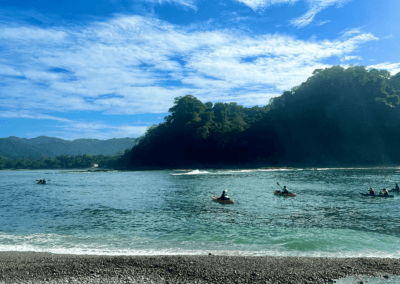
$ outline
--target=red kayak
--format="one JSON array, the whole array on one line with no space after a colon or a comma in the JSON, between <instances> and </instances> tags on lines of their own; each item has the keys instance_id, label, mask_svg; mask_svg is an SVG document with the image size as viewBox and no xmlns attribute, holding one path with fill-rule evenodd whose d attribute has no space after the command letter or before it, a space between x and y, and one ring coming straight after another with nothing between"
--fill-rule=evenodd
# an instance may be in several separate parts
<instances>
[{"instance_id":1,"label":"red kayak","mask_svg":"<svg viewBox=\"0 0 400 284\"><path fill-rule=\"evenodd\" d=\"M216 196L212 195L211 194L211 198L213 201L217 201L221 203L228 204L234 204L234 201L232 199L224 200L223 200Z\"/></svg>"},{"instance_id":2,"label":"red kayak","mask_svg":"<svg viewBox=\"0 0 400 284\"><path fill-rule=\"evenodd\" d=\"M279 191L274 191L274 194L277 195L285 196L290 197L294 197L297 195L294 193L283 193Z\"/></svg>"}]
</instances>

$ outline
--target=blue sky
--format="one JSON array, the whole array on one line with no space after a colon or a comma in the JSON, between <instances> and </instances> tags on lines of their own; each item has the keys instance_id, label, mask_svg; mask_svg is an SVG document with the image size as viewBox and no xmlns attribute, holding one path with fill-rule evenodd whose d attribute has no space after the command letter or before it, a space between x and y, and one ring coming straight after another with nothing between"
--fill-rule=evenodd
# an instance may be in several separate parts
<instances>
[{"instance_id":1,"label":"blue sky","mask_svg":"<svg viewBox=\"0 0 400 284\"><path fill-rule=\"evenodd\" d=\"M338 65L363 65L371 68L386 69L393 75L400 71L400 48L399 0L95 0L28 0L1 0L0 5L0 137L15 136L29 138L45 135L66 139L89 138L104 139L141 136L151 124L162 122L175 97L192 94L204 102L235 102L245 106L266 105L270 98L277 96L306 80L315 69Z\"/></svg>"}]
</instances>

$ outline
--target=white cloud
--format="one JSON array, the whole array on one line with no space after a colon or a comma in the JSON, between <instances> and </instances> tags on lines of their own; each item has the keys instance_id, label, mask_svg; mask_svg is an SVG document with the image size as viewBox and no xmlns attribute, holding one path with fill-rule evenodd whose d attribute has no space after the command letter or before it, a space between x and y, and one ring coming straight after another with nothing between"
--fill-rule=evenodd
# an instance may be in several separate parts
<instances>
[{"instance_id":1,"label":"white cloud","mask_svg":"<svg viewBox=\"0 0 400 284\"><path fill-rule=\"evenodd\" d=\"M309 9L306 14L298 18L293 20L292 23L295 26L299 27L303 27L309 24L313 21L315 16L320 12L330 6L335 5L339 6L339 7L345 3L350 1L352 0L308 0L309 5Z\"/></svg>"},{"instance_id":2,"label":"white cloud","mask_svg":"<svg viewBox=\"0 0 400 284\"><path fill-rule=\"evenodd\" d=\"M309 24L313 21L315 16L320 12L330 6L335 5L339 7L344 4L353 0L235 0L241 2L248 6L254 10L263 10L273 5L292 4L303 1L303 2L307 2L309 9L305 14L298 18L291 21L292 24L297 27L303 27ZM320 25L327 23L329 21L324 21L317 24Z\"/></svg>"},{"instance_id":3,"label":"white cloud","mask_svg":"<svg viewBox=\"0 0 400 284\"><path fill-rule=\"evenodd\" d=\"M344 57L340 59L340 61L344 61L355 60L362 60L362 57L360 56L344 56Z\"/></svg>"},{"instance_id":4,"label":"white cloud","mask_svg":"<svg viewBox=\"0 0 400 284\"><path fill-rule=\"evenodd\" d=\"M396 63L384 62L386 63L382 63L368 66L370 68L380 69L384 69L390 72L392 76L400 72L400 63Z\"/></svg>"},{"instance_id":5,"label":"white cloud","mask_svg":"<svg viewBox=\"0 0 400 284\"><path fill-rule=\"evenodd\" d=\"M53 29L48 29L48 30L35 27L2 27L2 31L0 34L0 39L6 39L10 41L16 40L19 41L22 37L26 43L31 41L35 42L40 40L44 43L54 43L64 39L66 35L64 32Z\"/></svg>"},{"instance_id":6,"label":"white cloud","mask_svg":"<svg viewBox=\"0 0 400 284\"><path fill-rule=\"evenodd\" d=\"M197 8L195 5L196 0L142 0L144 1L152 3L157 3L161 5L161 4L168 3L176 3L176 4L191 8L192 9L197 10Z\"/></svg>"},{"instance_id":7,"label":"white cloud","mask_svg":"<svg viewBox=\"0 0 400 284\"><path fill-rule=\"evenodd\" d=\"M13 111L0 111L0 118L17 119L19 118L41 120L52 120L62 123L57 125L57 127L63 130L50 132L54 136L65 139L76 139L84 137L86 138L109 139L114 138L137 137L143 134L146 130L148 126L141 126L122 124L124 125L111 125L103 122L93 121L82 121L67 119L39 113L27 111L11 112ZM44 134L42 133L29 133L29 136L34 137Z\"/></svg>"},{"instance_id":8,"label":"white cloud","mask_svg":"<svg viewBox=\"0 0 400 284\"><path fill-rule=\"evenodd\" d=\"M381 38L385 39L393 39L397 38L393 35L389 35Z\"/></svg>"},{"instance_id":9,"label":"white cloud","mask_svg":"<svg viewBox=\"0 0 400 284\"><path fill-rule=\"evenodd\" d=\"M315 24L318 26L322 26L323 25L332 22L329 20L325 20L327 21L322 21Z\"/></svg>"},{"instance_id":10,"label":"white cloud","mask_svg":"<svg viewBox=\"0 0 400 284\"><path fill-rule=\"evenodd\" d=\"M362 27L357 28L347 29L342 32L342 38L346 38L351 37L355 35L363 33L362 32Z\"/></svg>"},{"instance_id":11,"label":"white cloud","mask_svg":"<svg viewBox=\"0 0 400 284\"><path fill-rule=\"evenodd\" d=\"M47 120L54 120L62 122L71 122L71 120L63 118L51 116L49 115L37 113L26 111L12 112L14 111L1 111L0 113L0 117L7 118L23 118Z\"/></svg>"},{"instance_id":12,"label":"white cloud","mask_svg":"<svg viewBox=\"0 0 400 284\"><path fill-rule=\"evenodd\" d=\"M7 53L0 54L0 77L2 81L2 107L13 112L31 112L44 113L48 112L95 111L111 114L127 114L164 113L172 106L174 97L192 94L204 101L230 101L235 100L246 105L265 105L269 99L307 79L314 69L328 67L324 62L331 57L346 58L364 43L376 39L372 34L357 32L332 41L315 39L307 41L277 34L268 34L252 37L235 30L189 31L159 20L136 16L131 17L117 17L111 20L80 27L43 29L25 26L19 28L13 27L13 33L5 26L1 27L0 47L13 52L14 57ZM32 34L27 41L24 36L30 33L37 33L36 39ZM48 36L48 40L43 40L42 34Z\"/></svg>"},{"instance_id":13,"label":"white cloud","mask_svg":"<svg viewBox=\"0 0 400 284\"><path fill-rule=\"evenodd\" d=\"M118 138L131 137L138 137L145 133L148 126L142 126L122 125L114 126L99 122L75 122L65 126L61 126L62 131L57 132L57 137L65 139L75 139L83 137L87 138L106 139Z\"/></svg>"},{"instance_id":14,"label":"white cloud","mask_svg":"<svg viewBox=\"0 0 400 284\"><path fill-rule=\"evenodd\" d=\"M272 5L289 4L293 4L300 0L238 0L236 1L241 2L248 6L254 10L264 9Z\"/></svg>"}]
</instances>

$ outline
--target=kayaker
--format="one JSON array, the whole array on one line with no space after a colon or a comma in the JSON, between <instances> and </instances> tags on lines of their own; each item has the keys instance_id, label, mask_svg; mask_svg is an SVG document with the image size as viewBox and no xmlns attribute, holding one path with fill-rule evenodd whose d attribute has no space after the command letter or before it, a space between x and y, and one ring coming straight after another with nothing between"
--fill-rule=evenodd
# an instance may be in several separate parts
<instances>
[{"instance_id":1,"label":"kayaker","mask_svg":"<svg viewBox=\"0 0 400 284\"><path fill-rule=\"evenodd\" d=\"M284 186L283 191L283 193L289 193L289 192L286 186Z\"/></svg>"},{"instance_id":2,"label":"kayaker","mask_svg":"<svg viewBox=\"0 0 400 284\"><path fill-rule=\"evenodd\" d=\"M372 187L368 190L368 191L370 195L375 195L375 193Z\"/></svg>"},{"instance_id":3,"label":"kayaker","mask_svg":"<svg viewBox=\"0 0 400 284\"><path fill-rule=\"evenodd\" d=\"M395 192L396 191L399 191L400 189L398 184L396 183L394 187Z\"/></svg>"},{"instance_id":4,"label":"kayaker","mask_svg":"<svg viewBox=\"0 0 400 284\"><path fill-rule=\"evenodd\" d=\"M228 189L224 190L220 198L222 200L229 200L230 198L227 194L227 190Z\"/></svg>"},{"instance_id":5,"label":"kayaker","mask_svg":"<svg viewBox=\"0 0 400 284\"><path fill-rule=\"evenodd\" d=\"M383 196L388 196L389 194L388 190L385 188L384 188L380 190L381 192L381 194L385 195Z\"/></svg>"}]
</instances>

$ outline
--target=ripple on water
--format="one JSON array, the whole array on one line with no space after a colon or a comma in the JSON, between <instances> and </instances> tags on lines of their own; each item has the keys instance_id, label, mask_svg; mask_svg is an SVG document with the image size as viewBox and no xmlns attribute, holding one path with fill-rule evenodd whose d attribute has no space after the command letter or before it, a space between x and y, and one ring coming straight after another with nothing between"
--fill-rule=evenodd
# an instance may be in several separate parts
<instances>
[{"instance_id":1,"label":"ripple on water","mask_svg":"<svg viewBox=\"0 0 400 284\"><path fill-rule=\"evenodd\" d=\"M134 254L138 251L191 254L211 250L222 253L228 251L245 254L250 253L315 256L319 255L336 256L379 256L398 257L400 230L398 224L400 213L399 194L392 199L363 197L358 194L371 186L375 188L390 188L391 182L399 180L399 174L395 169L322 169L208 170L136 172L80 173L49 171L0 172L0 178L3 182L0 193L0 250L15 248L19 250L42 250L65 251L86 253ZM234 206L211 201L210 194L218 195L226 188L235 202ZM293 198L283 198L272 194L278 188L277 182L298 194ZM41 187L34 183L37 178L47 178L51 176L51 183ZM12 237L19 236L14 243L8 240Z\"/></svg>"}]
</instances>

